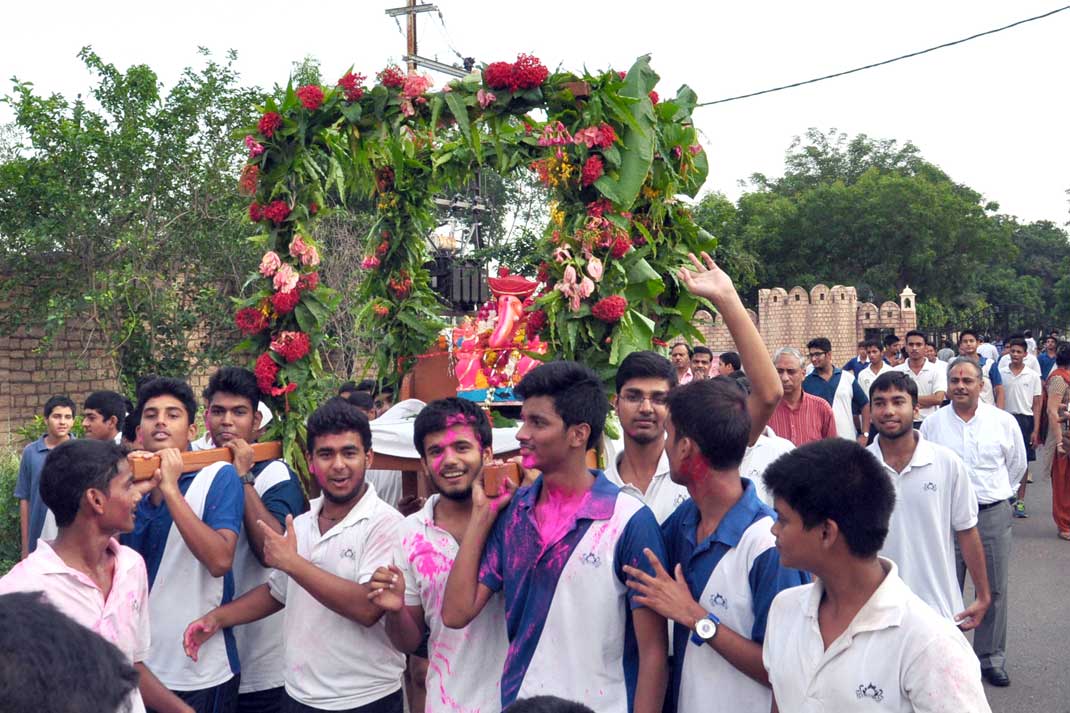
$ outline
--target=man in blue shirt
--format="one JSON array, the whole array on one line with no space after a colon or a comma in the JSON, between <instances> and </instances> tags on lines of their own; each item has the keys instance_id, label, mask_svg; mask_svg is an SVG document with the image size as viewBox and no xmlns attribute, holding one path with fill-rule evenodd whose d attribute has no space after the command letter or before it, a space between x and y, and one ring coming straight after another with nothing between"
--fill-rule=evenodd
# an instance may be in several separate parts
<instances>
[{"instance_id":1,"label":"man in blue shirt","mask_svg":"<svg viewBox=\"0 0 1070 713\"><path fill-rule=\"evenodd\" d=\"M648 552L656 577L632 567L625 568L638 601L674 621L673 644L672 698L679 713L770 710L772 698L761 657L769 606L781 590L808 582L807 574L781 566L771 530L776 516L757 496L755 485L738 474L752 428L746 392L734 380L723 377L678 387L669 394L666 447L672 481L685 485L691 495L662 526L668 559L659 561ZM709 260L706 269L700 269L684 280L690 290L719 304L736 293L729 278ZM747 367L751 380L774 387L780 382L755 329L752 335L734 335L744 357L758 351L764 358L748 360Z\"/></svg>"},{"instance_id":2,"label":"man in blue shirt","mask_svg":"<svg viewBox=\"0 0 1070 713\"><path fill-rule=\"evenodd\" d=\"M845 364L843 368L849 371L857 377L858 373L869 366L869 360L866 340L862 340L857 343L857 353Z\"/></svg>"},{"instance_id":3,"label":"man in blue shirt","mask_svg":"<svg viewBox=\"0 0 1070 713\"><path fill-rule=\"evenodd\" d=\"M504 595L507 635L510 645L501 678L501 701L504 708L518 698L550 693L585 704L598 713L657 713L663 708L666 677L667 626L663 617L637 602L626 584L625 565L638 566L652 572L643 551L665 558L661 536L654 514L636 497L621 492L601 471L586 468L586 453L600 441L609 406L601 379L591 369L575 362L558 361L545 364L529 372L515 390L524 399L521 414L523 425L517 434L524 466L542 472L533 485L516 490L510 481L503 494L485 493L481 485L473 489L473 511L445 587L441 618L448 628L461 628L473 621L497 591Z\"/></svg>"},{"instance_id":4,"label":"man in blue shirt","mask_svg":"<svg viewBox=\"0 0 1070 713\"><path fill-rule=\"evenodd\" d=\"M47 400L43 409L47 430L45 435L26 446L22 455L14 495L19 501L21 548L21 559L25 559L35 548L45 523L47 508L40 496L39 489L41 472L45 461L51 449L71 438L70 431L73 425L75 410L75 403L68 396L56 395Z\"/></svg>"},{"instance_id":5,"label":"man in blue shirt","mask_svg":"<svg viewBox=\"0 0 1070 713\"><path fill-rule=\"evenodd\" d=\"M182 645L186 624L206 611L233 599L234 585L231 570L244 511L242 484L233 465L219 462L192 473L182 473L182 455L195 435L197 404L190 386L177 378L158 378L145 384L139 392L140 429L145 450L160 456L159 485L139 504L134 531L123 537L123 543L137 550L146 561L150 590L149 600L152 643L146 663L159 679L198 713L230 713L236 709L239 667L233 634L230 630L203 649L197 663L186 658Z\"/></svg>"},{"instance_id":6,"label":"man in blue shirt","mask_svg":"<svg viewBox=\"0 0 1070 713\"><path fill-rule=\"evenodd\" d=\"M1044 349L1038 353L1037 358L1041 368L1041 379L1045 381L1055 365L1055 356L1057 349L1058 341L1055 336L1047 336L1044 341Z\"/></svg>"}]
</instances>

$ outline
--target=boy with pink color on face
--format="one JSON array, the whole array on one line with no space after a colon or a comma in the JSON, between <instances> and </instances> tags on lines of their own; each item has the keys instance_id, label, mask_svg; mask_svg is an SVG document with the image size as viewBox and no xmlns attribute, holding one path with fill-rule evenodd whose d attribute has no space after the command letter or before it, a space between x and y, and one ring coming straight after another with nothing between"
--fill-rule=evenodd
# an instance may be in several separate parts
<instances>
[{"instance_id":1,"label":"boy with pink color on face","mask_svg":"<svg viewBox=\"0 0 1070 713\"><path fill-rule=\"evenodd\" d=\"M156 483L136 484L124 451L110 441L76 440L61 444L48 455L41 474L40 495L56 519L59 534L53 541L39 540L37 549L0 580L0 594L36 591L60 611L121 649L139 673L139 687L129 701L131 713L144 713L146 703L158 713L191 713L192 709L172 693L151 673L144 662L149 653L150 631L147 572L144 561L133 549L119 544L116 536L133 528L136 507L144 492Z\"/></svg>"},{"instance_id":2,"label":"boy with pink color on face","mask_svg":"<svg viewBox=\"0 0 1070 713\"><path fill-rule=\"evenodd\" d=\"M189 624L183 637L186 654L195 660L202 645L221 629L249 623L283 610L284 687L283 713L309 713L317 711L364 713L402 713L403 703L401 684L405 658L390 644L382 618L384 609L368 597L370 580L377 569L390 564L397 545L397 527L403 516L380 499L364 476L373 459L370 428L366 416L347 401L336 396L311 414L307 424L308 462L323 492L299 517L287 516L285 534L278 534L264 522L258 523L264 534L263 554L266 565L274 569L267 582Z\"/></svg>"},{"instance_id":3,"label":"boy with pink color on face","mask_svg":"<svg viewBox=\"0 0 1070 713\"><path fill-rule=\"evenodd\" d=\"M430 632L425 651L421 654L427 661L425 713L495 713L501 710L500 676L508 646L502 596L495 596L474 620L461 630L451 629L444 625L441 614L445 585L472 515L474 482L482 475L484 464L492 459L492 431L487 417L474 402L449 397L429 404L418 414L414 426L414 443L438 493L430 497L422 510L407 517L399 529L400 546L394 557L395 565L378 569L373 577L370 597L387 611L385 628L396 648L410 654L417 651L425 632Z\"/></svg>"}]
</instances>

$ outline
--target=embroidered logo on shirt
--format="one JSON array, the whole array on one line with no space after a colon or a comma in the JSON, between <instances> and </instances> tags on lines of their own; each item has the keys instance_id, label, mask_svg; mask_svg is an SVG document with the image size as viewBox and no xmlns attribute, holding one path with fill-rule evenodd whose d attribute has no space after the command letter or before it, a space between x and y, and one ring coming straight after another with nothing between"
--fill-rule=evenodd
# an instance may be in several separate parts
<instances>
[{"instance_id":1,"label":"embroidered logo on shirt","mask_svg":"<svg viewBox=\"0 0 1070 713\"><path fill-rule=\"evenodd\" d=\"M355 552L353 548L347 548L341 553L341 557L349 559L355 559Z\"/></svg>"},{"instance_id":2,"label":"embroidered logo on shirt","mask_svg":"<svg viewBox=\"0 0 1070 713\"><path fill-rule=\"evenodd\" d=\"M875 684L871 683L867 685L860 685L856 691L856 696L858 699L869 698L877 702L881 702L883 699L883 689L878 688Z\"/></svg>"},{"instance_id":3,"label":"embroidered logo on shirt","mask_svg":"<svg viewBox=\"0 0 1070 713\"><path fill-rule=\"evenodd\" d=\"M720 593L716 593L710 596L710 602L711 606L727 609L728 607L727 599Z\"/></svg>"},{"instance_id":4,"label":"embroidered logo on shirt","mask_svg":"<svg viewBox=\"0 0 1070 713\"><path fill-rule=\"evenodd\" d=\"M674 500L673 506L674 508L679 507L688 498L681 493L679 493Z\"/></svg>"},{"instance_id":5,"label":"embroidered logo on shirt","mask_svg":"<svg viewBox=\"0 0 1070 713\"><path fill-rule=\"evenodd\" d=\"M601 566L602 560L595 552L591 551L583 555L581 558L582 563L596 568Z\"/></svg>"},{"instance_id":6,"label":"embroidered logo on shirt","mask_svg":"<svg viewBox=\"0 0 1070 713\"><path fill-rule=\"evenodd\" d=\"M931 481L924 483L923 490L935 492L938 489L935 483Z\"/></svg>"}]
</instances>

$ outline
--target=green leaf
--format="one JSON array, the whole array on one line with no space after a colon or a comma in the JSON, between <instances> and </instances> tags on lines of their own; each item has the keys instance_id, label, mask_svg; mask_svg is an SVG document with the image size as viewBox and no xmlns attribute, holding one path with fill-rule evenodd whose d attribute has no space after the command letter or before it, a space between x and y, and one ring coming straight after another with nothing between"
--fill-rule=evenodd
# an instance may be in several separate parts
<instances>
[{"instance_id":1,"label":"green leaf","mask_svg":"<svg viewBox=\"0 0 1070 713\"><path fill-rule=\"evenodd\" d=\"M644 258L641 258L630 265L627 272L628 284L643 283L652 280L661 280L661 276L650 265Z\"/></svg>"}]
</instances>

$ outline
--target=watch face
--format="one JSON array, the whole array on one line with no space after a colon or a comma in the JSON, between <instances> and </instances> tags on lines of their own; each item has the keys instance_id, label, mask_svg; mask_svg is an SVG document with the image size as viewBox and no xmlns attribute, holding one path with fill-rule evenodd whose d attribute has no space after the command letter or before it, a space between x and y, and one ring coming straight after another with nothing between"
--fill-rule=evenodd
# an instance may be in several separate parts
<instances>
[{"instance_id":1,"label":"watch face","mask_svg":"<svg viewBox=\"0 0 1070 713\"><path fill-rule=\"evenodd\" d=\"M705 618L696 623L696 632L698 636L706 640L710 639L716 634L716 625L712 620Z\"/></svg>"}]
</instances>

